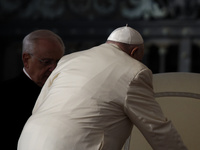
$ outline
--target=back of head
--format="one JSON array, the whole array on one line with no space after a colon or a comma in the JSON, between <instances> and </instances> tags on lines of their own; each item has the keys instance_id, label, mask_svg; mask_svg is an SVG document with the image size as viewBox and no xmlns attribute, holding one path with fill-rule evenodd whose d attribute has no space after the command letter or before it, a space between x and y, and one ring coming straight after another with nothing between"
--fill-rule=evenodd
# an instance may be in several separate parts
<instances>
[{"instance_id":1,"label":"back of head","mask_svg":"<svg viewBox=\"0 0 200 150\"><path fill-rule=\"evenodd\" d=\"M138 60L141 61L143 57L144 53L144 42L142 37L139 32L132 28L127 26L123 27L120 27L114 30L110 35L107 40L107 43L112 43L116 45L123 51L133 58Z\"/></svg>"},{"instance_id":2,"label":"back of head","mask_svg":"<svg viewBox=\"0 0 200 150\"><path fill-rule=\"evenodd\" d=\"M120 27L114 30L109 36L107 40L109 41L120 42L118 43L123 43L131 45L138 45L143 44L143 39L139 32L132 28L127 26L127 25L124 27Z\"/></svg>"}]
</instances>

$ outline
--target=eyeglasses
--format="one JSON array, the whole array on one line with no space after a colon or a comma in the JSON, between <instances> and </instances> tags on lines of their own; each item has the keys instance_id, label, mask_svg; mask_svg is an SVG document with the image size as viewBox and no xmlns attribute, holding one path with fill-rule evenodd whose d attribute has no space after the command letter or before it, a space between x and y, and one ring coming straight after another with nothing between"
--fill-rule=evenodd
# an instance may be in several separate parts
<instances>
[{"instance_id":1,"label":"eyeglasses","mask_svg":"<svg viewBox=\"0 0 200 150\"><path fill-rule=\"evenodd\" d=\"M30 54L31 56L36 58L41 64L45 66L56 65L58 61L59 60L47 59L49 58L43 59L42 59L38 57L33 54Z\"/></svg>"}]
</instances>

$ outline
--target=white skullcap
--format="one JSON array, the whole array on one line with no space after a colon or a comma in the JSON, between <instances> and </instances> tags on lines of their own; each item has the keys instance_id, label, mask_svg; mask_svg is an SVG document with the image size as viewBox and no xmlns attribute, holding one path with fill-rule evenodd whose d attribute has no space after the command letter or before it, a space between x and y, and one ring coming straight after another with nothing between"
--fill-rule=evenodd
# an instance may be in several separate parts
<instances>
[{"instance_id":1,"label":"white skullcap","mask_svg":"<svg viewBox=\"0 0 200 150\"><path fill-rule=\"evenodd\" d=\"M114 30L109 36L107 40L118 42L129 44L134 44L138 45L139 44L143 44L143 39L139 32L132 28L127 26L127 25L124 27L120 27Z\"/></svg>"}]
</instances>

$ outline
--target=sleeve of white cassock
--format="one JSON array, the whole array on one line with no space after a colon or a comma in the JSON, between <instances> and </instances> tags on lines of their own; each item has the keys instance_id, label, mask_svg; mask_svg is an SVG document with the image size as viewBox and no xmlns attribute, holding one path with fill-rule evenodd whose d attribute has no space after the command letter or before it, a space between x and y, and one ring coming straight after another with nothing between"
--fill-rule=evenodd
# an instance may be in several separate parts
<instances>
[{"instance_id":1,"label":"sleeve of white cassock","mask_svg":"<svg viewBox=\"0 0 200 150\"><path fill-rule=\"evenodd\" d=\"M137 74L131 82L128 89L124 107L126 113L135 126L139 129L154 150L170 150L168 149L175 150L185 150L187 149L184 145L180 136L177 132L172 123L172 122L167 119L164 115L158 103L155 101L153 88L152 83L152 74L150 70L148 69L143 69Z\"/></svg>"}]
</instances>

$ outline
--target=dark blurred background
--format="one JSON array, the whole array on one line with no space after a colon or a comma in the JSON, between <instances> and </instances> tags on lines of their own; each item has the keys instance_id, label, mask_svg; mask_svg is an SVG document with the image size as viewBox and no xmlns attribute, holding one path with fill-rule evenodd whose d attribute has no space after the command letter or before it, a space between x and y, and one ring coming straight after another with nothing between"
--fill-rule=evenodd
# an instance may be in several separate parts
<instances>
[{"instance_id":1,"label":"dark blurred background","mask_svg":"<svg viewBox=\"0 0 200 150\"><path fill-rule=\"evenodd\" d=\"M145 44L145 56L142 62L145 64L151 69L153 73L170 72L191 72L200 73L200 0L25 0L0 0L0 40L1 45L0 62L1 72L0 77L1 81L14 77L21 71L22 67L21 54L22 40L27 34L36 29L49 29L61 36L66 46L66 54L87 49L105 42L108 36L115 28L123 26L127 24L140 32L144 38Z\"/></svg>"}]
</instances>

